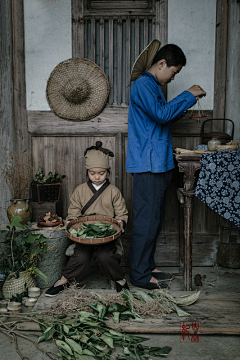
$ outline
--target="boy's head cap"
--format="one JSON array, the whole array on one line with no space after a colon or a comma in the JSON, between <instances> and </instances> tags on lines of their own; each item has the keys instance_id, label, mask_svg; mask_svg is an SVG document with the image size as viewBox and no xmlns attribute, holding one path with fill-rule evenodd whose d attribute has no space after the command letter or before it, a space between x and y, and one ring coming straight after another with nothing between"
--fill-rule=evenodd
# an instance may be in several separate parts
<instances>
[{"instance_id":1,"label":"boy's head cap","mask_svg":"<svg viewBox=\"0 0 240 360\"><path fill-rule=\"evenodd\" d=\"M151 41L141 53L136 60L132 68L131 75L131 81L134 81L144 73L150 66L154 58L158 51L161 44L160 40L155 39Z\"/></svg>"},{"instance_id":2,"label":"boy's head cap","mask_svg":"<svg viewBox=\"0 0 240 360\"><path fill-rule=\"evenodd\" d=\"M86 159L86 163L85 165L86 169L99 168L108 169L110 168L109 163L109 156L114 157L114 156L113 152L107 149L103 148L102 147L102 143L101 141L97 141L95 146L90 147L85 150L84 155Z\"/></svg>"}]
</instances>

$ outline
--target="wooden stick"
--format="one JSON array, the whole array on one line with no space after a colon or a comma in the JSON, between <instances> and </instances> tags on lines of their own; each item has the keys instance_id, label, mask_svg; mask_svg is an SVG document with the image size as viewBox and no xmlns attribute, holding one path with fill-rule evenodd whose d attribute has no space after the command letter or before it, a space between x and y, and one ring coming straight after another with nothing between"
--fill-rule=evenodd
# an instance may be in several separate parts
<instances>
[{"instance_id":1,"label":"wooden stick","mask_svg":"<svg viewBox=\"0 0 240 360\"><path fill-rule=\"evenodd\" d=\"M0 330L4 332L7 330L9 332L15 335L19 336L28 340L34 343L37 348L45 353L52 359L54 360L55 359L57 360L58 358L59 357L55 354L49 351L47 351L39 347L36 341L33 340L28 337L25 336L11 329L7 326L0 320L0 325L7 329L5 331L1 328L3 327L0 327ZM8 334L11 336L13 335Z\"/></svg>"}]
</instances>

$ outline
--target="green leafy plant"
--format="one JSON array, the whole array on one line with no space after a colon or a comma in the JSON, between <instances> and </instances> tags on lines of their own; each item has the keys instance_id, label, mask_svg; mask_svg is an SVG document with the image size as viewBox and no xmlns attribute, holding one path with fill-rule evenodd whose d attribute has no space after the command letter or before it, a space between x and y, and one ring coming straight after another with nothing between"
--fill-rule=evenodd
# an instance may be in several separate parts
<instances>
[{"instance_id":1,"label":"green leafy plant","mask_svg":"<svg viewBox=\"0 0 240 360\"><path fill-rule=\"evenodd\" d=\"M39 168L34 178L31 183L31 185L38 184L52 184L61 183L62 181L66 176L67 175L59 175L57 171L56 170L54 174L51 172L50 171L46 177L43 173L43 172L42 168Z\"/></svg>"},{"instance_id":2,"label":"green leafy plant","mask_svg":"<svg viewBox=\"0 0 240 360\"><path fill-rule=\"evenodd\" d=\"M117 360L144 360L148 359L152 356L156 357L163 356L167 356L171 349L169 346L162 347L156 347L144 346L140 343L148 340L148 338L127 334L114 330L105 323L103 312L97 316L89 312L76 309L77 314L67 318L67 315L61 315L53 318L51 322L43 319L38 319L39 326L43 333L38 339L38 343L53 339L59 351L58 355L59 359L88 360L86 356L91 356L97 360L109 360L113 359L112 353L115 347L122 347L124 352L124 356L119 355L114 358Z\"/></svg>"},{"instance_id":3,"label":"green leafy plant","mask_svg":"<svg viewBox=\"0 0 240 360\"><path fill-rule=\"evenodd\" d=\"M25 226L21 224L22 218L19 216L12 217L10 225L6 226L7 230L2 230L1 233L4 237L4 241L0 243L1 248L0 259L0 269L5 275L7 280L10 280L12 276L19 278L19 273L27 270L27 273L33 275L42 277L47 283L49 282L47 276L37 268L37 263L43 253L48 251L46 243L46 237L42 234L35 234L32 230L32 223L28 222Z\"/></svg>"}]
</instances>

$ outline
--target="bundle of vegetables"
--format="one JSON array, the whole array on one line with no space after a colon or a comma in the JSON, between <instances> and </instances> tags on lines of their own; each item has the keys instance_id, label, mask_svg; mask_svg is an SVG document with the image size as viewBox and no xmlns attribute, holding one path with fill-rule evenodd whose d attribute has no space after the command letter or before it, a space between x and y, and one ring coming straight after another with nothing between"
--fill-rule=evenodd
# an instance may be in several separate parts
<instances>
[{"instance_id":1,"label":"bundle of vegetables","mask_svg":"<svg viewBox=\"0 0 240 360\"><path fill-rule=\"evenodd\" d=\"M103 311L96 316L89 312L77 310L78 315L72 315L70 319L66 319L67 315L58 316L53 318L51 322L42 319L38 319L40 328L44 333L39 337L38 342L46 341L52 338L59 350L59 359L80 360L87 360L86 355L92 356L96 360L106 360L113 359L112 355L113 349L117 346L123 347L124 356L119 355L114 358L117 360L122 360L126 359L135 360L144 360L149 359L149 356L165 356L171 351L171 347L166 346L162 348L158 347L142 346L141 342L148 340L148 338L141 337L119 332L110 328L104 321L105 317Z\"/></svg>"},{"instance_id":2,"label":"bundle of vegetables","mask_svg":"<svg viewBox=\"0 0 240 360\"><path fill-rule=\"evenodd\" d=\"M69 233L73 235L74 236L84 238L103 238L108 237L116 233L118 231L114 229L113 230L113 225L99 221L92 224L87 224L83 223L80 229L79 227L76 231L73 227L69 229Z\"/></svg>"}]
</instances>

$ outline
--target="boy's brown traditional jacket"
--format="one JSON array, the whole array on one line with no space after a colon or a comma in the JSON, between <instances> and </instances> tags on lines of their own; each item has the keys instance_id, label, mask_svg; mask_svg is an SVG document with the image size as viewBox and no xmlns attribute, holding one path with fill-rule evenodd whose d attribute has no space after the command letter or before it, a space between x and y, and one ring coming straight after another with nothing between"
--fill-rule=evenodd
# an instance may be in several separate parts
<instances>
[{"instance_id":1,"label":"boy's brown traditional jacket","mask_svg":"<svg viewBox=\"0 0 240 360\"><path fill-rule=\"evenodd\" d=\"M107 185L103 184L106 188L102 191L102 186L97 192L90 181L80 185L76 188L70 199L70 205L68 211L68 215L66 220L72 220L76 219L81 216L98 215L103 215L108 216L117 220L122 220L127 224L128 216L128 211L124 200L120 191L116 186L109 184L107 179ZM82 210L89 201L95 194L95 199L93 203L88 207L84 213L82 213Z\"/></svg>"}]
</instances>

